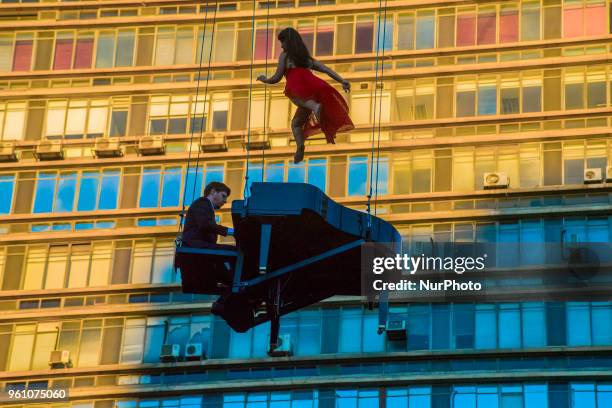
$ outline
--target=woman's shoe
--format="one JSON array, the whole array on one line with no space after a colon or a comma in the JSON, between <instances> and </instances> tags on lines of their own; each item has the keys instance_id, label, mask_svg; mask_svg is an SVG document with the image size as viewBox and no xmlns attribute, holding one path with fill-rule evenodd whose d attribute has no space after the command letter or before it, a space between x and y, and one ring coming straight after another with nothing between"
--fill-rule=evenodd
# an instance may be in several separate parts
<instances>
[{"instance_id":1,"label":"woman's shoe","mask_svg":"<svg viewBox=\"0 0 612 408\"><path fill-rule=\"evenodd\" d=\"M305 145L302 145L297 147L294 157L294 164L296 164L302 161L303 161L305 148Z\"/></svg>"}]
</instances>

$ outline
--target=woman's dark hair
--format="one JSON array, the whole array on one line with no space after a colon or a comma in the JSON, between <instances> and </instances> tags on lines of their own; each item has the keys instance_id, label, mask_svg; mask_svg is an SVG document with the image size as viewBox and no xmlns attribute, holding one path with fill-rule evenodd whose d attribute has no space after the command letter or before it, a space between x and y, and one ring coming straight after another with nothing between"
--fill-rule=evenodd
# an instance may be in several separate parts
<instances>
[{"instance_id":1,"label":"woman's dark hair","mask_svg":"<svg viewBox=\"0 0 612 408\"><path fill-rule=\"evenodd\" d=\"M278 40L287 44L286 51L289 57L296 66L306 68L310 67L312 60L313 60L299 33L291 27L287 27L278 34Z\"/></svg>"}]
</instances>

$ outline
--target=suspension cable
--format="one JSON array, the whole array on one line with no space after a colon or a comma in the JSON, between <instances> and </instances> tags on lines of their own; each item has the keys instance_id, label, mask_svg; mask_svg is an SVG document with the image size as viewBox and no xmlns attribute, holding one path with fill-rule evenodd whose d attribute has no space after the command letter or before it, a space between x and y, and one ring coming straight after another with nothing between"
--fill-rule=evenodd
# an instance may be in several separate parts
<instances>
[{"instance_id":1,"label":"suspension cable","mask_svg":"<svg viewBox=\"0 0 612 408\"><path fill-rule=\"evenodd\" d=\"M382 52L381 77L381 86L378 110L378 129L377 142L376 155L377 153L376 162L376 172L375 187L374 210L374 215L377 215L378 184L379 178L380 150L381 119L382 111L382 102L384 87L384 76L385 60L384 62L385 48L386 31L387 23L387 0L385 0L384 2L383 21Z\"/></svg>"},{"instance_id":2,"label":"suspension cable","mask_svg":"<svg viewBox=\"0 0 612 408\"><path fill-rule=\"evenodd\" d=\"M378 92L377 93L379 76L378 77L380 58L381 38L380 40L382 9L383 5L382 0L379 0L377 25L376 48L375 79L373 94L374 92L373 104L374 108L373 115L373 122L371 138L371 143L370 164L369 168L370 172L369 183L369 191L367 197L366 209L368 214L367 229L370 230L371 226L371 203L373 191L373 177L374 165L375 145L376 121L377 117L376 112ZM385 16L386 14L386 6L387 2L385 1ZM385 33L383 30L383 42ZM379 128L379 139L380 137L380 126ZM381 73L384 75L384 69ZM383 50L384 48L384 42L383 44ZM378 119L380 123L380 117Z\"/></svg>"},{"instance_id":3,"label":"suspension cable","mask_svg":"<svg viewBox=\"0 0 612 408\"><path fill-rule=\"evenodd\" d=\"M251 56L249 82L249 93L248 110L247 121L248 119L247 128L246 159L245 183L243 193L245 210L248 206L248 200L250 195L249 186L249 171L250 149L251 123L252 105L253 83L253 72L254 60L255 44L256 32L255 25L256 3L257 0L253 0L252 27Z\"/></svg>"},{"instance_id":4,"label":"suspension cable","mask_svg":"<svg viewBox=\"0 0 612 408\"><path fill-rule=\"evenodd\" d=\"M188 157L185 176L185 182L183 190L182 203L182 207L180 215L180 220L178 228L180 234L182 230L185 213L185 202L187 191L187 182L189 179L190 166L194 132L193 126L190 120L190 138L188 152ZM200 52L197 75L196 84L195 102L194 104L197 110L197 104L199 92L202 66L205 40L209 5L209 0L206 0L203 30L202 35L202 42L200 46ZM195 186L197 183L197 165L196 167L196 172L194 180L194 190L192 194L192 199L195 194ZM210 61L209 59L208 67L208 71L210 71ZM204 112L202 114L202 118L201 122L202 124ZM215 9L215 16L216 14L216 7ZM211 43L211 50L212 48L212 41Z\"/></svg>"},{"instance_id":5,"label":"suspension cable","mask_svg":"<svg viewBox=\"0 0 612 408\"><path fill-rule=\"evenodd\" d=\"M264 109L263 132L263 138L264 142L269 139L269 134L268 130L271 111L267 106L268 100L268 84L264 82ZM270 6L271 0L267 0L266 25L266 31L265 54L265 72L266 78L268 75L268 51L273 49L269 44L270 35L269 32ZM262 146L261 171L261 182L264 182L265 176L265 146ZM274 36L274 33L271 34ZM271 104L271 97L270 102Z\"/></svg>"}]
</instances>

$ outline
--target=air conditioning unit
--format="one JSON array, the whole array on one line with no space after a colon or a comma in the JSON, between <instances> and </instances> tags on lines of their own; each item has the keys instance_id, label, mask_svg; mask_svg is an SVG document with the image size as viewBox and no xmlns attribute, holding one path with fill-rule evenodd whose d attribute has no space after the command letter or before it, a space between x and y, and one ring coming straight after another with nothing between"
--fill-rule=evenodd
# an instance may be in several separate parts
<instances>
[{"instance_id":1,"label":"air conditioning unit","mask_svg":"<svg viewBox=\"0 0 612 408\"><path fill-rule=\"evenodd\" d=\"M291 336L288 334L280 335L278 339L278 343L276 348L272 349L268 348L268 355L272 357L284 357L293 355L293 349L291 340Z\"/></svg>"},{"instance_id":2,"label":"air conditioning unit","mask_svg":"<svg viewBox=\"0 0 612 408\"><path fill-rule=\"evenodd\" d=\"M399 319L397 320L388 320L386 324L386 328L385 329L388 340L407 340L406 321L403 319Z\"/></svg>"},{"instance_id":3,"label":"air conditioning unit","mask_svg":"<svg viewBox=\"0 0 612 408\"><path fill-rule=\"evenodd\" d=\"M612 182L612 166L608 166L606 169L606 181L608 182Z\"/></svg>"},{"instance_id":4,"label":"air conditioning unit","mask_svg":"<svg viewBox=\"0 0 612 408\"><path fill-rule=\"evenodd\" d=\"M583 178L584 184L602 183L603 181L602 172L601 168L588 168L584 170L584 176Z\"/></svg>"},{"instance_id":5,"label":"air conditioning unit","mask_svg":"<svg viewBox=\"0 0 612 408\"><path fill-rule=\"evenodd\" d=\"M204 353L203 351L203 347L202 343L189 343L186 345L185 352L185 359L190 361L197 360L201 360L206 358Z\"/></svg>"},{"instance_id":6,"label":"air conditioning unit","mask_svg":"<svg viewBox=\"0 0 612 408\"><path fill-rule=\"evenodd\" d=\"M228 150L227 142L224 132L208 132L204 134L200 148L202 152L223 152Z\"/></svg>"},{"instance_id":7,"label":"air conditioning unit","mask_svg":"<svg viewBox=\"0 0 612 408\"><path fill-rule=\"evenodd\" d=\"M140 139L137 149L140 155L156 155L165 153L165 146L163 138L160 136L145 136Z\"/></svg>"},{"instance_id":8,"label":"air conditioning unit","mask_svg":"<svg viewBox=\"0 0 612 408\"><path fill-rule=\"evenodd\" d=\"M180 354L180 344L163 344L160 355L160 360L163 362L175 362L179 360Z\"/></svg>"},{"instance_id":9,"label":"air conditioning unit","mask_svg":"<svg viewBox=\"0 0 612 408\"><path fill-rule=\"evenodd\" d=\"M269 149L270 147L269 132L265 130L261 129L251 129L250 134L245 133L243 137L243 145L246 149L253 150Z\"/></svg>"},{"instance_id":10,"label":"air conditioning unit","mask_svg":"<svg viewBox=\"0 0 612 408\"><path fill-rule=\"evenodd\" d=\"M121 151L119 140L113 139L104 138L96 139L95 145L93 151L96 157L101 158L121 157L123 154L122 149Z\"/></svg>"},{"instance_id":11,"label":"air conditioning unit","mask_svg":"<svg viewBox=\"0 0 612 408\"><path fill-rule=\"evenodd\" d=\"M508 188L510 181L506 173L496 172L492 172L488 173L484 173L483 179L484 189L493 189Z\"/></svg>"},{"instance_id":12,"label":"air conditioning unit","mask_svg":"<svg viewBox=\"0 0 612 408\"><path fill-rule=\"evenodd\" d=\"M54 350L50 352L49 365L52 368L66 368L71 366L70 356L70 352L67 350Z\"/></svg>"},{"instance_id":13,"label":"air conditioning unit","mask_svg":"<svg viewBox=\"0 0 612 408\"><path fill-rule=\"evenodd\" d=\"M15 161L17 160L14 143L10 142L0 142L0 162L4 162Z\"/></svg>"},{"instance_id":14,"label":"air conditioning unit","mask_svg":"<svg viewBox=\"0 0 612 408\"><path fill-rule=\"evenodd\" d=\"M61 141L57 140L46 140L40 142L36 147L34 154L38 160L54 160L63 159L63 154L62 145Z\"/></svg>"}]
</instances>

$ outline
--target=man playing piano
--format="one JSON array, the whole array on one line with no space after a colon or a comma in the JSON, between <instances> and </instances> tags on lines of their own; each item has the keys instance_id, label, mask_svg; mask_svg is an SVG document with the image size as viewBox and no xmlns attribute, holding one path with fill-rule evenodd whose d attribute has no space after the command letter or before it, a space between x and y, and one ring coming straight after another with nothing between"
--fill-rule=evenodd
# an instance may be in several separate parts
<instances>
[{"instance_id":1,"label":"man playing piano","mask_svg":"<svg viewBox=\"0 0 612 408\"><path fill-rule=\"evenodd\" d=\"M220 208L226 203L231 191L229 187L223 183L219 182L211 182L205 188L203 196L195 200L190 206L187 212L182 238L183 244L189 247L215 249L235 249L233 245L217 244L217 236L222 236L233 235L233 229L217 224L216 222L214 210Z\"/></svg>"}]
</instances>

